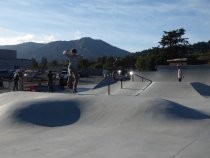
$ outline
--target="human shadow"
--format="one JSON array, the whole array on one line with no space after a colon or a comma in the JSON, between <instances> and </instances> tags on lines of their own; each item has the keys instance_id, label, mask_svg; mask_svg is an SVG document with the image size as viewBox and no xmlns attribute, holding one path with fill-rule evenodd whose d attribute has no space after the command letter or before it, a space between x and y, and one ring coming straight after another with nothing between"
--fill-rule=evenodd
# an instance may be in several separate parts
<instances>
[{"instance_id":1,"label":"human shadow","mask_svg":"<svg viewBox=\"0 0 210 158\"><path fill-rule=\"evenodd\" d=\"M207 85L199 82L192 82L191 84L192 86L200 95L205 96L210 96L210 86Z\"/></svg>"},{"instance_id":2,"label":"human shadow","mask_svg":"<svg viewBox=\"0 0 210 158\"><path fill-rule=\"evenodd\" d=\"M38 125L42 126L51 127L63 126L72 124L78 121L80 117L81 111L80 113L79 103L72 101L39 101L41 102L37 102L29 104L29 105L16 110L14 113L14 117L18 120Z\"/></svg>"}]
</instances>

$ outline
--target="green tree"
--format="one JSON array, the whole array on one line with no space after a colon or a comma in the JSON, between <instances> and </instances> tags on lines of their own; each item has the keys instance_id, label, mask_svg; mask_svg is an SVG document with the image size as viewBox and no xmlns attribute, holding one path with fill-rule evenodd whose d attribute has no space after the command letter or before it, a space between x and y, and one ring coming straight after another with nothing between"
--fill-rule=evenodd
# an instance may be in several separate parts
<instances>
[{"instance_id":1,"label":"green tree","mask_svg":"<svg viewBox=\"0 0 210 158\"><path fill-rule=\"evenodd\" d=\"M135 65L138 70L146 70L146 61L144 57L145 56L138 56L136 62L136 64Z\"/></svg>"},{"instance_id":2,"label":"green tree","mask_svg":"<svg viewBox=\"0 0 210 158\"><path fill-rule=\"evenodd\" d=\"M96 62L102 65L105 65L107 58L107 56L102 56L104 57L99 57Z\"/></svg>"},{"instance_id":3,"label":"green tree","mask_svg":"<svg viewBox=\"0 0 210 158\"><path fill-rule=\"evenodd\" d=\"M41 61L41 65L40 65L42 70L46 69L47 68L47 64L48 64L47 58L43 57L42 57Z\"/></svg>"},{"instance_id":4,"label":"green tree","mask_svg":"<svg viewBox=\"0 0 210 158\"><path fill-rule=\"evenodd\" d=\"M89 67L91 63L90 63L88 59L82 59L79 63L79 68L84 69Z\"/></svg>"},{"instance_id":5,"label":"green tree","mask_svg":"<svg viewBox=\"0 0 210 158\"><path fill-rule=\"evenodd\" d=\"M114 64L115 60L114 57L106 57L106 61L104 65L103 64L104 68L112 70L115 69Z\"/></svg>"},{"instance_id":6,"label":"green tree","mask_svg":"<svg viewBox=\"0 0 210 158\"><path fill-rule=\"evenodd\" d=\"M38 69L39 65L35 58L30 59L32 60L32 65L33 69Z\"/></svg>"},{"instance_id":7,"label":"green tree","mask_svg":"<svg viewBox=\"0 0 210 158\"><path fill-rule=\"evenodd\" d=\"M168 54L168 57L171 58L180 57L184 56L184 53L188 54L187 53L187 48L186 48L189 43L187 40L189 38L184 38L183 36L185 33L185 29L182 28L180 29L169 31L164 31L164 35L162 37L160 42L158 43L163 47L161 48L165 49Z\"/></svg>"},{"instance_id":8,"label":"green tree","mask_svg":"<svg viewBox=\"0 0 210 158\"><path fill-rule=\"evenodd\" d=\"M96 69L103 69L103 65L100 65L102 64L95 62L97 63L92 64L91 67L91 68Z\"/></svg>"},{"instance_id":9,"label":"green tree","mask_svg":"<svg viewBox=\"0 0 210 158\"><path fill-rule=\"evenodd\" d=\"M57 61L58 60L53 60L51 64L53 65L51 66L58 66L59 65Z\"/></svg>"},{"instance_id":10,"label":"green tree","mask_svg":"<svg viewBox=\"0 0 210 158\"><path fill-rule=\"evenodd\" d=\"M134 69L135 67L136 61L136 57L133 55L127 55L129 56L125 56L125 57L121 59L120 66L124 69Z\"/></svg>"},{"instance_id":11,"label":"green tree","mask_svg":"<svg viewBox=\"0 0 210 158\"><path fill-rule=\"evenodd\" d=\"M185 29L181 28L181 29L174 30L167 32L168 31L164 31L164 34L159 43L163 46L163 48L167 47L170 48L176 46L180 46L189 44L190 43L186 40L189 38L185 38L181 37L185 34Z\"/></svg>"}]
</instances>

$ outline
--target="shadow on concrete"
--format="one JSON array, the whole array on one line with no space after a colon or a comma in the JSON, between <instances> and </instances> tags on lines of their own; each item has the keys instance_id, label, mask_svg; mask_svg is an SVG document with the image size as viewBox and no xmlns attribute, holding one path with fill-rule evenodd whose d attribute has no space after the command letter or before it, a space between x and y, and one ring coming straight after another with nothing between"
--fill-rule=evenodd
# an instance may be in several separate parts
<instances>
[{"instance_id":1,"label":"shadow on concrete","mask_svg":"<svg viewBox=\"0 0 210 158\"><path fill-rule=\"evenodd\" d=\"M113 77L108 76L106 77L93 88L94 89L100 88L113 84L117 82L117 81L113 79Z\"/></svg>"},{"instance_id":2,"label":"shadow on concrete","mask_svg":"<svg viewBox=\"0 0 210 158\"><path fill-rule=\"evenodd\" d=\"M165 107L165 110L166 114L171 116L172 117L183 119L201 120L204 119L210 119L210 116L204 113L194 109L178 104L174 102L168 101L171 102L168 106Z\"/></svg>"},{"instance_id":3,"label":"shadow on concrete","mask_svg":"<svg viewBox=\"0 0 210 158\"><path fill-rule=\"evenodd\" d=\"M171 100L165 100L165 99L161 101L158 101L149 108L147 110L148 115L149 113L153 115L151 116L156 119L161 118L168 120L176 121L177 120L187 120L185 121L192 120L199 120L210 119L210 115L196 109L191 108L177 103L175 102L169 101Z\"/></svg>"},{"instance_id":4,"label":"shadow on concrete","mask_svg":"<svg viewBox=\"0 0 210 158\"><path fill-rule=\"evenodd\" d=\"M73 101L56 101L52 102L48 101L42 101L44 102L40 102L32 103L29 105L22 108L18 109L14 112L14 117L18 120L42 126L51 127L63 126L72 124L78 121L80 117L80 111L78 103Z\"/></svg>"},{"instance_id":5,"label":"shadow on concrete","mask_svg":"<svg viewBox=\"0 0 210 158\"><path fill-rule=\"evenodd\" d=\"M207 85L199 82L192 82L191 84L192 86L200 95L205 96L210 96L210 86Z\"/></svg>"},{"instance_id":6,"label":"shadow on concrete","mask_svg":"<svg viewBox=\"0 0 210 158\"><path fill-rule=\"evenodd\" d=\"M48 87L49 86L35 86L35 91L38 92L49 92ZM65 90L65 88L58 85L54 86L53 87L53 92L59 92Z\"/></svg>"}]
</instances>

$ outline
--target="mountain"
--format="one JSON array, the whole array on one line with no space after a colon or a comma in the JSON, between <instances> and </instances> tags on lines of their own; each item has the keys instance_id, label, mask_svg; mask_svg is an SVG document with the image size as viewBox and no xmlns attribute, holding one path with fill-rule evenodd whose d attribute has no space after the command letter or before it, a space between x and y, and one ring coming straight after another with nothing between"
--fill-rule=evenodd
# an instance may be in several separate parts
<instances>
[{"instance_id":1,"label":"mountain","mask_svg":"<svg viewBox=\"0 0 210 158\"><path fill-rule=\"evenodd\" d=\"M85 37L78 40L66 41L56 41L44 44L42 43L37 43L31 42L14 45L8 45L0 46L0 49L10 49L17 50L18 58L29 59L34 58L38 60L39 60L43 57L47 58L49 60L47 61L57 60L57 61L61 60L65 60L65 56L62 53L63 51L68 49L75 48L78 50L78 54L83 54L85 58L89 59L93 59L104 56L107 56L122 57L130 54L130 52L121 49L113 46L101 40L98 40L87 37Z\"/></svg>"}]
</instances>

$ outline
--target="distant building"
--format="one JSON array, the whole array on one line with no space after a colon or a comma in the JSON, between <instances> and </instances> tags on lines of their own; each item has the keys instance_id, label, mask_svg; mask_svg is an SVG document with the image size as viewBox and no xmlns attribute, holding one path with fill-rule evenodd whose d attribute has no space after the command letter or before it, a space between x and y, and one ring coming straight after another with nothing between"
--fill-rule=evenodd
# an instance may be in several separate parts
<instances>
[{"instance_id":1,"label":"distant building","mask_svg":"<svg viewBox=\"0 0 210 158\"><path fill-rule=\"evenodd\" d=\"M16 69L23 68L23 69L27 68L31 68L32 66L32 60L24 59L17 59L17 51L15 50L0 49L0 69L8 69L6 70Z\"/></svg>"},{"instance_id":2,"label":"distant building","mask_svg":"<svg viewBox=\"0 0 210 158\"><path fill-rule=\"evenodd\" d=\"M183 65L187 65L187 58L179 58L175 59L171 59L166 61L168 62L170 66Z\"/></svg>"}]
</instances>

